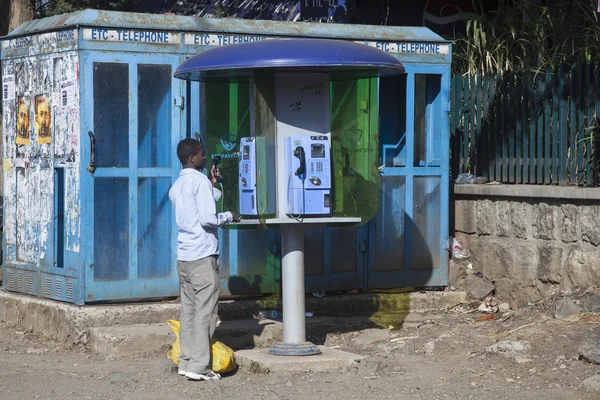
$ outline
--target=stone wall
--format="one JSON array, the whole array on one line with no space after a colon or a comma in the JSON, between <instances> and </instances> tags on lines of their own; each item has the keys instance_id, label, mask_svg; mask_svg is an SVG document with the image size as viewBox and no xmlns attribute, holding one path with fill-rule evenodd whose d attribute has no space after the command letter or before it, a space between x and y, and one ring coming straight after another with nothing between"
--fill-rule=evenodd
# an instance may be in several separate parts
<instances>
[{"instance_id":1,"label":"stone wall","mask_svg":"<svg viewBox=\"0 0 600 400\"><path fill-rule=\"evenodd\" d=\"M454 189L454 210L455 236L464 249L470 250L471 256L468 262L496 287L496 297L515 306L523 306L529 302L541 300L554 294L600 286L600 189L549 187L518 185L456 185ZM451 285L456 284L457 274L451 274Z\"/></svg>"}]
</instances>

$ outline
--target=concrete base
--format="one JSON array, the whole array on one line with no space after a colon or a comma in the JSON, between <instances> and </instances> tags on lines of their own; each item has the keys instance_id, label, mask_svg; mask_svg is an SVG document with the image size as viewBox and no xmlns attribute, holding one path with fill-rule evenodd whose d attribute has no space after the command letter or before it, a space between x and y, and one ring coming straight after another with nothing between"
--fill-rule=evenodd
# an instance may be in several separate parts
<instances>
[{"instance_id":1,"label":"concrete base","mask_svg":"<svg viewBox=\"0 0 600 400\"><path fill-rule=\"evenodd\" d=\"M14 293L0 291L0 320L9 325L13 326L60 341L68 345L86 345L89 340L89 330L94 327L125 326L138 324L165 323L168 319L179 319L179 304L173 303L146 303L119 305L81 306Z\"/></svg>"},{"instance_id":2,"label":"concrete base","mask_svg":"<svg viewBox=\"0 0 600 400\"><path fill-rule=\"evenodd\" d=\"M168 319L179 319L179 302L167 302L78 306L66 303L9 292L0 291L0 322L60 341L69 346L85 345L89 343L92 328L126 327L150 324L165 324ZM410 314L425 311L437 311L465 302L467 298L465 292L415 292L398 294L366 294L331 296L320 298L306 297L306 311L313 312L316 317L307 319L307 326L317 322L319 317L341 317L345 316L370 318L379 314L396 313L405 322L409 320ZM220 301L218 312L224 324L217 330L217 338L223 332L227 332L228 342L235 348L253 347L259 345L269 346L284 339L281 322L270 321L266 322L253 320L252 316L262 309L281 309L281 299L263 299L259 301L251 300ZM241 320L236 326L232 320ZM97 336L102 336L101 329ZM120 342L119 338L111 341ZM166 332L171 331L165 326ZM115 352L111 349L109 355Z\"/></svg>"},{"instance_id":3,"label":"concrete base","mask_svg":"<svg viewBox=\"0 0 600 400\"><path fill-rule=\"evenodd\" d=\"M166 353L175 340L175 335L171 329L165 324L151 324L147 325L137 325L118 327L96 327L90 329L90 334L89 347L93 352L104 355L110 355L118 357L138 356L140 355L158 353L156 352Z\"/></svg>"},{"instance_id":4,"label":"concrete base","mask_svg":"<svg viewBox=\"0 0 600 400\"><path fill-rule=\"evenodd\" d=\"M166 353L177 337L167 324L147 324L145 325L113 326L105 327L93 327L89 329L89 341L88 346L91 351L102 355L119 357L131 357L147 354ZM237 320L233 321L226 321L216 329L214 338L223 342L234 349L261 347L267 347L283 339L283 325L280 321L262 320Z\"/></svg>"},{"instance_id":5,"label":"concrete base","mask_svg":"<svg viewBox=\"0 0 600 400\"><path fill-rule=\"evenodd\" d=\"M318 346L322 353L318 355L308 356L280 356L270 355L268 349L263 349L241 350L236 352L237 364L256 372L261 372L265 373L270 372L284 371L297 372L319 372L346 369L366 358L366 357L333 349L323 346Z\"/></svg>"},{"instance_id":6,"label":"concrete base","mask_svg":"<svg viewBox=\"0 0 600 400\"><path fill-rule=\"evenodd\" d=\"M148 354L165 354L175 340L175 335L170 327L165 324L147 324L143 325L97 327L89 328L89 339L88 346L91 351L103 355L117 357L133 357ZM262 348L268 349L275 344L283 341L283 325L281 321L247 319L224 321L217 329L215 333L215 339L221 341L235 350L245 349ZM369 320L362 317L347 318L321 317L308 318L306 324L309 334L315 333L322 338L330 332L361 332L355 339L358 345L367 345L380 341L387 341L390 337L389 329L375 327ZM409 328L416 328L427 320L437 320L442 322L443 316L437 315L412 313L405 316L402 326Z\"/></svg>"}]
</instances>

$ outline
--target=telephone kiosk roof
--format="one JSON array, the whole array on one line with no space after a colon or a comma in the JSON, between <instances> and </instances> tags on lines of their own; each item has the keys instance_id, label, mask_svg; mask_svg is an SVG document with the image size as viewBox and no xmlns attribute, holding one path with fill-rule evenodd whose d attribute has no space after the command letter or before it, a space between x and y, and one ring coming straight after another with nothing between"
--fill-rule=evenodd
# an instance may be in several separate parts
<instances>
[{"instance_id":1,"label":"telephone kiosk roof","mask_svg":"<svg viewBox=\"0 0 600 400\"><path fill-rule=\"evenodd\" d=\"M275 72L328 73L331 80L354 79L402 74L405 70L402 64L397 58L378 49L361 43L329 39L266 39L266 40L236 44L210 49L189 58L178 67L174 74L176 78L195 81L245 81L253 77L255 71L259 70Z\"/></svg>"}]
</instances>

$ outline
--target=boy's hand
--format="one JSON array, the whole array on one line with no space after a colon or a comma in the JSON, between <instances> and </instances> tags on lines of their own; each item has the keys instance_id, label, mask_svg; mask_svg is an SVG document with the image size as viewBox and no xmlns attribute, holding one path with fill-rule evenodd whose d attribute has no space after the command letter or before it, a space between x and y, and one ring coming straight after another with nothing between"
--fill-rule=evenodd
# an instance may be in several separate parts
<instances>
[{"instance_id":1,"label":"boy's hand","mask_svg":"<svg viewBox=\"0 0 600 400\"><path fill-rule=\"evenodd\" d=\"M220 177L220 170L217 166L216 168L214 165L211 167L210 174L210 179L212 184L215 185L218 183L217 177Z\"/></svg>"},{"instance_id":2,"label":"boy's hand","mask_svg":"<svg viewBox=\"0 0 600 400\"><path fill-rule=\"evenodd\" d=\"M232 221L238 223L236 222L240 222L240 218L236 216L237 215L233 212L231 212L232 216Z\"/></svg>"}]
</instances>

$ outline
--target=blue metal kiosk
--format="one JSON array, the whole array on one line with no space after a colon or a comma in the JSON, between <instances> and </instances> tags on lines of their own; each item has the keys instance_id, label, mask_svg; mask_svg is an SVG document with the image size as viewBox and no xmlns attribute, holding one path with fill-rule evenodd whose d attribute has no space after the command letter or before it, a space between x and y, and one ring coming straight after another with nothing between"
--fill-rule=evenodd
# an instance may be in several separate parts
<instances>
[{"instance_id":1,"label":"blue metal kiosk","mask_svg":"<svg viewBox=\"0 0 600 400\"><path fill-rule=\"evenodd\" d=\"M181 138L200 133L212 153L224 156L224 176L237 162L241 137L252 137L257 124L249 117L257 112L250 86L242 82L229 83L189 82L174 78L175 71L187 58L207 50L238 43L287 38L320 38L357 42L382 50L401 62L406 72L400 75L370 79L368 83L326 88L331 109L331 130L340 131L341 146L351 150L334 162L351 163L361 155L379 159L378 190L358 196L338 195L351 205L375 205L374 217L360 226L315 226L305 231L306 291L447 285L448 252L449 127L448 121L451 44L425 28L386 27L208 19L89 10L27 22L2 39L4 232L3 239L3 289L80 304L113 300L134 300L178 296L178 279L175 266L176 227L167 193L180 168L174 147ZM223 295L263 294L279 291L281 244L280 230L241 227L221 232L221 272ZM378 133L378 146L361 153L347 144ZM350 185L361 177L350 170L344 182ZM354 101L344 100L348 92Z\"/></svg>"}]
</instances>

